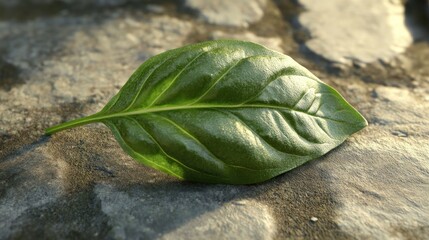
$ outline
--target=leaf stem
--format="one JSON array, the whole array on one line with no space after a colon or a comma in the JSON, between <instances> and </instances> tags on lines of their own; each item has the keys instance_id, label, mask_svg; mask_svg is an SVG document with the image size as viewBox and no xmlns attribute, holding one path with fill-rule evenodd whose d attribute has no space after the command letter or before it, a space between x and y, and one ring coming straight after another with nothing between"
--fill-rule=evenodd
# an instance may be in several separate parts
<instances>
[{"instance_id":1,"label":"leaf stem","mask_svg":"<svg viewBox=\"0 0 429 240\"><path fill-rule=\"evenodd\" d=\"M67 122L51 127L46 129L45 132L46 135L50 135L59 131L65 130L71 128L84 125L95 122L99 121L98 114L94 114L92 115L77 119Z\"/></svg>"}]
</instances>

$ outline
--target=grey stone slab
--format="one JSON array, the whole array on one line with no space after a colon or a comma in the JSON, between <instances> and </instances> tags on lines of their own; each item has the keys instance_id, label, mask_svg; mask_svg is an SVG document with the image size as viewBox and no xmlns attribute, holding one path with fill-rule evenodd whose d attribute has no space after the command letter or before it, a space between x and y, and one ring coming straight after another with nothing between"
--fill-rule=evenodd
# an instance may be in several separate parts
<instances>
[{"instance_id":1,"label":"grey stone slab","mask_svg":"<svg viewBox=\"0 0 429 240\"><path fill-rule=\"evenodd\" d=\"M216 31L212 33L213 40L214 39L235 39L249 41L261 44L269 48L280 52L285 52L282 48L282 39L279 37L264 37L258 36L251 32L236 33L230 34L232 33L227 33L220 31Z\"/></svg>"},{"instance_id":2,"label":"grey stone slab","mask_svg":"<svg viewBox=\"0 0 429 240\"><path fill-rule=\"evenodd\" d=\"M359 239L369 238L386 239L405 239L415 236L419 239L424 239L424 235L429 233L429 227L426 220L429 216L429 203L425 200L429 198L429 165L427 159L429 159L429 121L424 116L429 114L429 102L408 90L392 87L376 87L373 94L374 100L366 113L370 123L369 127L355 136L338 151L334 151L328 156L336 165L329 167L327 162L321 162L329 171L332 177L332 186L341 205L338 209L337 222L342 230L351 233ZM413 231L418 231L414 236Z\"/></svg>"},{"instance_id":3,"label":"grey stone slab","mask_svg":"<svg viewBox=\"0 0 429 240\"><path fill-rule=\"evenodd\" d=\"M0 22L0 52L2 52L2 60L9 69L14 69L14 74L23 84L4 86L8 91L0 91L0 110L3 116L0 120L0 132L10 134L18 131L27 125L26 121L29 112L38 109L45 112L50 108L65 104L91 102L91 112L98 110L114 95L138 66L149 57L171 48L180 46L192 28L191 23L166 16L162 16L151 18L145 18L143 14L125 15L119 11L115 13L97 16L91 15L75 17L71 16L60 16L49 18L41 18L33 21L19 22ZM52 120L58 121L57 116L53 115ZM83 112L79 114L85 114L89 112Z\"/></svg>"},{"instance_id":4,"label":"grey stone slab","mask_svg":"<svg viewBox=\"0 0 429 240\"><path fill-rule=\"evenodd\" d=\"M185 0L185 7L189 8L197 12L202 19L208 23L222 25L226 26L243 27L248 27L249 25L258 21L263 17L264 13L265 0L237 0L233 1L225 0L215 0L211 1L197 0Z\"/></svg>"},{"instance_id":5,"label":"grey stone slab","mask_svg":"<svg viewBox=\"0 0 429 240\"><path fill-rule=\"evenodd\" d=\"M300 14L299 19L300 24L310 32L311 38L305 44L308 49L326 59L330 61L348 64L352 62L369 63L379 60L384 60L386 61L400 53L404 52L407 47L412 43L412 37L405 24L405 9L401 1L396 1L382 0L378 1L366 0L356 0L344 1L340 0L328 1L322 1L300 0L299 2L306 10Z\"/></svg>"},{"instance_id":6,"label":"grey stone slab","mask_svg":"<svg viewBox=\"0 0 429 240\"><path fill-rule=\"evenodd\" d=\"M238 188L225 186L196 188L192 186L161 187L157 189L153 188L138 187L120 191L111 186L99 185L94 190L101 201L102 211L110 218L109 223L113 226L110 236L115 239L200 239L204 238L219 239L272 239L275 233L275 223L268 207L254 200L233 200L240 192Z\"/></svg>"},{"instance_id":7,"label":"grey stone slab","mask_svg":"<svg viewBox=\"0 0 429 240\"><path fill-rule=\"evenodd\" d=\"M39 207L51 203L64 194L65 176L65 163L61 161L55 161L50 155L44 154L44 147L47 140L46 138L21 149L15 156L4 159L0 162L0 219L0 239L7 239L16 226L16 220L29 209Z\"/></svg>"}]
</instances>

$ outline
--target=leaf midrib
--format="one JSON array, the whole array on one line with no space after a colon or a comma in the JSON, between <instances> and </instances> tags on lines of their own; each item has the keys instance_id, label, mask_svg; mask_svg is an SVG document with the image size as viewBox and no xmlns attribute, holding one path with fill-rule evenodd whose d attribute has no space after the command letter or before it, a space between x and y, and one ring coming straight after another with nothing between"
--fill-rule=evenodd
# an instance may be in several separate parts
<instances>
[{"instance_id":1,"label":"leaf midrib","mask_svg":"<svg viewBox=\"0 0 429 240\"><path fill-rule=\"evenodd\" d=\"M136 115L140 115L144 114L162 112L183 110L204 109L212 109L216 108L227 109L252 108L264 108L280 110L292 112L297 112L305 114L313 117L336 122L344 124L354 125L358 125L358 123L352 123L331 118L325 116L321 116L302 111L296 109L279 106L270 105L262 104L244 104L228 105L206 104L199 104L197 105L188 105L169 107L154 107L131 111L114 113L105 115L103 111L97 113L89 116L67 122L47 129L46 132L47 134L51 134L56 132L74 127L91 123L103 121L110 119Z\"/></svg>"},{"instance_id":2,"label":"leaf midrib","mask_svg":"<svg viewBox=\"0 0 429 240\"><path fill-rule=\"evenodd\" d=\"M280 106L269 105L263 104L247 104L227 105L205 104L200 104L196 105L187 105L171 107L154 107L131 111L114 113L105 115L102 111L95 114L68 122L46 129L46 133L51 134L63 130L78 126L110 119L143 114L162 112L183 110L204 109L210 109L219 108L228 109L251 108L268 108L292 112L297 112L305 114L313 117L336 122L344 124L355 124L331 118L324 116L320 116L306 112L291 108L284 107Z\"/></svg>"},{"instance_id":3,"label":"leaf midrib","mask_svg":"<svg viewBox=\"0 0 429 240\"><path fill-rule=\"evenodd\" d=\"M350 123L348 122L340 120L308 113L309 112L301 111L296 109L279 106L260 104L248 104L244 105L240 104L236 105L228 105L206 104L199 104L197 105L186 105L182 106L166 107L148 108L137 110L104 115L100 113L89 116L95 121L100 120L104 120L112 118L116 118L128 116L138 115L152 113L172 111L182 110L205 109L219 108L228 109L251 108L269 108L278 110L282 110L292 112L298 112L306 114L315 117L333 121L343 123Z\"/></svg>"}]
</instances>

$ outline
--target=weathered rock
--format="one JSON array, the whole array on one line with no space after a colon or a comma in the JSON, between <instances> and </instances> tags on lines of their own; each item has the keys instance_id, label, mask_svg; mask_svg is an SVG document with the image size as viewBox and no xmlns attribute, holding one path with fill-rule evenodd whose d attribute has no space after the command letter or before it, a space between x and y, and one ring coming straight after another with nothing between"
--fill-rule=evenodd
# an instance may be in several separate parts
<instances>
[{"instance_id":1,"label":"weathered rock","mask_svg":"<svg viewBox=\"0 0 429 240\"><path fill-rule=\"evenodd\" d=\"M126 15L118 11L118 13L104 16L57 17L26 22L0 22L0 52L3 52L3 57L9 66L19 69L19 73L15 73L26 85L17 85L7 92L0 90L0 110L3 116L0 120L0 134L11 131L17 132L26 126L25 120L29 113L36 110L45 111L65 104L84 103L92 108L89 112L83 112L79 114L86 114L99 109L113 96L138 66L149 57L171 48L180 46L191 29L191 23L165 16L147 19L142 14ZM49 121L59 121L58 116L53 115ZM98 17L103 17L103 21L97 22Z\"/></svg>"},{"instance_id":2,"label":"weathered rock","mask_svg":"<svg viewBox=\"0 0 429 240\"><path fill-rule=\"evenodd\" d=\"M64 194L64 187L66 179L65 172L66 168L65 163L61 161L57 161L49 155L44 153L47 139L45 138L21 149L11 157L2 158L0 164L0 235L0 239L7 239L15 228L19 228L20 223L16 220L29 209L36 208L51 203Z\"/></svg>"},{"instance_id":3,"label":"weathered rock","mask_svg":"<svg viewBox=\"0 0 429 240\"><path fill-rule=\"evenodd\" d=\"M186 7L198 12L199 16L205 21L209 23L214 24L229 26L240 27L248 27L249 25L258 21L263 17L264 13L264 7L266 3L266 0L237 0L233 1L225 0L215 0L211 1L197 0L186 0L185 5Z\"/></svg>"},{"instance_id":4,"label":"weathered rock","mask_svg":"<svg viewBox=\"0 0 429 240\"><path fill-rule=\"evenodd\" d=\"M331 176L332 188L341 204L338 209L338 223L342 230L351 233L361 239L370 237L380 239L388 238L406 239L413 238L411 233L418 229L422 229L418 238L423 238L424 234L429 234L429 228L425 219L429 218L429 203L425 200L429 198L429 165L427 161L429 157L429 128L429 122L426 117L429 113L429 101L417 97L408 90L391 87L377 87L373 92L374 101L367 113L371 124L363 133L355 136L338 151L334 151L328 157L335 163L335 167L324 161L319 165L329 170Z\"/></svg>"},{"instance_id":5,"label":"weathered rock","mask_svg":"<svg viewBox=\"0 0 429 240\"><path fill-rule=\"evenodd\" d=\"M132 0L96 0L92 1L78 0L0 0L0 5L2 5L8 7L13 7L25 4L41 5L56 4L60 3L61 4L70 4L87 5L108 6L115 6L123 4L127 2L132 2Z\"/></svg>"},{"instance_id":6,"label":"weathered rock","mask_svg":"<svg viewBox=\"0 0 429 240\"><path fill-rule=\"evenodd\" d=\"M150 239L158 238L163 239L200 239L209 237L215 239L233 239L236 235L243 239L272 239L275 233L275 223L272 218L268 207L252 200L233 200L240 193L237 188L225 186L197 188L193 186L175 186L171 183L171 186L162 186L156 189L150 186L144 187L129 188L126 192L119 191L110 186L100 185L95 188L98 197L101 201L102 211L110 217L109 223L113 227L110 234L113 239L137 238Z\"/></svg>"},{"instance_id":7,"label":"weathered rock","mask_svg":"<svg viewBox=\"0 0 429 240\"><path fill-rule=\"evenodd\" d=\"M213 40L214 39L235 39L249 41L261 44L262 45L266 46L271 49L281 52L284 52L281 46L282 42L281 38L277 37L262 37L258 36L251 32L238 33L230 34L232 33L227 33L220 31L216 31L212 33Z\"/></svg>"},{"instance_id":8,"label":"weathered rock","mask_svg":"<svg viewBox=\"0 0 429 240\"><path fill-rule=\"evenodd\" d=\"M304 28L308 29L312 38L305 43L306 47L311 51L330 61L344 63L359 62L364 63L368 63L380 60L387 60L404 51L412 42L412 37L405 25L404 5L399 1L392 1L386 0L374 1L370 0L332 1L321 1L299 0L306 10L299 17L299 21Z\"/></svg>"}]
</instances>

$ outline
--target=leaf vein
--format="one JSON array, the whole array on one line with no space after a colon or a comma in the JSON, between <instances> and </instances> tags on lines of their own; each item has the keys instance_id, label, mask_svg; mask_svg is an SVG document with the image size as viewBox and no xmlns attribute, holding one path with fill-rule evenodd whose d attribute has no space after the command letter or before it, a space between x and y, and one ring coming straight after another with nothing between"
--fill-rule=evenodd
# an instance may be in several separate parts
<instances>
[{"instance_id":1,"label":"leaf vein","mask_svg":"<svg viewBox=\"0 0 429 240\"><path fill-rule=\"evenodd\" d=\"M108 121L104 121L104 123L111 127L112 130L114 134L115 135L119 138L120 142L122 142L127 145L127 149L133 152L136 156L140 157L146 161L147 161L153 164L167 172L181 179L183 179L184 178L180 176L174 172L163 166L158 164L157 163L146 158L145 156L134 150L122 136L119 130L115 125L116 124L111 123Z\"/></svg>"},{"instance_id":2,"label":"leaf vein","mask_svg":"<svg viewBox=\"0 0 429 240\"><path fill-rule=\"evenodd\" d=\"M173 58L173 57L177 57L177 55L173 55L175 56L171 56L163 60L160 64L155 67L152 71L143 81L143 82L140 87L138 91L135 95L132 101L123 111L126 111L132 107L137 100L143 89L148 79L152 76L154 72L158 69L165 63L169 60ZM182 54L181 52L180 54Z\"/></svg>"},{"instance_id":3,"label":"leaf vein","mask_svg":"<svg viewBox=\"0 0 429 240\"><path fill-rule=\"evenodd\" d=\"M300 155L286 152L277 148L273 146L263 137L258 133L239 117L231 112L227 111L224 111L216 109L215 111L218 111L225 114L233 116L236 119L243 124L244 124L245 127L249 129L252 133L266 144L276 150L282 153L298 157L304 157L307 155Z\"/></svg>"},{"instance_id":4,"label":"leaf vein","mask_svg":"<svg viewBox=\"0 0 429 240\"><path fill-rule=\"evenodd\" d=\"M208 173L202 172L195 169L186 165L177 159L167 153L164 149L159 143L153 136L153 135L148 132L143 126L143 125L139 123L136 119L128 117L125 118L135 122L145 133L147 133L152 140L158 147L164 155L177 163L190 170L196 172L218 178L220 178L220 176L213 175Z\"/></svg>"},{"instance_id":5,"label":"leaf vein","mask_svg":"<svg viewBox=\"0 0 429 240\"><path fill-rule=\"evenodd\" d=\"M205 144L204 144L194 136L185 129L179 125L179 124L168 118L160 115L158 113L157 117L158 116L170 123L170 124L174 126L190 137L192 139L198 144L201 146L211 155L218 161L223 165L230 167L241 168L250 170L255 171L259 171L271 169L278 169L276 168L271 168L257 169L253 169L248 167L237 165L230 164L223 161L210 150L209 150Z\"/></svg>"},{"instance_id":6,"label":"leaf vein","mask_svg":"<svg viewBox=\"0 0 429 240\"><path fill-rule=\"evenodd\" d=\"M193 102L188 105L192 105L198 102L206 96L218 83L221 80L234 68L240 63L249 58L250 57L245 57L247 58L243 58L237 61L233 64L217 79L215 81L200 97Z\"/></svg>"},{"instance_id":7,"label":"leaf vein","mask_svg":"<svg viewBox=\"0 0 429 240\"><path fill-rule=\"evenodd\" d=\"M300 138L304 141L310 144L318 144L322 145L327 143L321 143L312 141L306 138L300 134L299 133L296 129L297 128L293 128L295 129L295 131ZM285 122L287 122L289 126L293 126L290 122L280 111L275 111L279 113L279 114ZM297 115L295 114L291 114L295 116Z\"/></svg>"},{"instance_id":8,"label":"leaf vein","mask_svg":"<svg viewBox=\"0 0 429 240\"><path fill-rule=\"evenodd\" d=\"M330 138L334 140L338 140L334 138L333 138L331 134L326 130L324 128L320 123L318 118L316 121L316 123L323 132Z\"/></svg>"},{"instance_id":9,"label":"leaf vein","mask_svg":"<svg viewBox=\"0 0 429 240\"><path fill-rule=\"evenodd\" d=\"M199 54L190 61L189 62L173 79L167 88L160 93L146 108L149 108L155 104L159 98L161 98L165 92L167 92L182 73L191 66L194 61L195 61L204 54L214 50L214 49L210 49L212 50L204 51ZM214 48L216 49L218 48Z\"/></svg>"}]
</instances>

